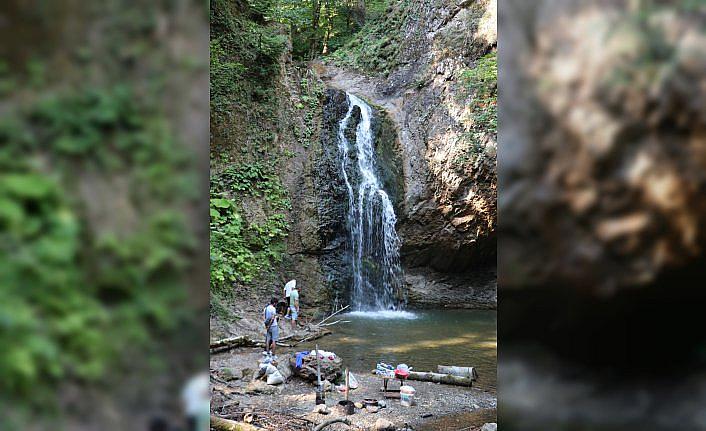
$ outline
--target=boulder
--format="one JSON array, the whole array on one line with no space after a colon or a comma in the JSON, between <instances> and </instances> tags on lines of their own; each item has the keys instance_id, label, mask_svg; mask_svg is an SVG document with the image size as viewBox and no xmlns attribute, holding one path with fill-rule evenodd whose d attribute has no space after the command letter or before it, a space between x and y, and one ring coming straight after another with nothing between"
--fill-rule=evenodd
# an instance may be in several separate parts
<instances>
[{"instance_id":1,"label":"boulder","mask_svg":"<svg viewBox=\"0 0 706 431\"><path fill-rule=\"evenodd\" d=\"M289 354L281 356L278 360L276 364L277 369L283 377L286 382L290 378L292 374L292 369L290 365L290 361L293 360L293 355Z\"/></svg>"},{"instance_id":2,"label":"boulder","mask_svg":"<svg viewBox=\"0 0 706 431\"><path fill-rule=\"evenodd\" d=\"M317 382L317 366L315 357L307 356L303 358L302 368L297 368L296 365L295 357L290 357L289 360L290 369L293 374L303 379L313 383ZM339 380L343 375L342 364L342 360L336 355L333 360L326 358L320 361L321 380L335 381Z\"/></svg>"},{"instance_id":3,"label":"boulder","mask_svg":"<svg viewBox=\"0 0 706 431\"><path fill-rule=\"evenodd\" d=\"M497 423L487 423L482 426L481 431L497 431Z\"/></svg>"}]
</instances>

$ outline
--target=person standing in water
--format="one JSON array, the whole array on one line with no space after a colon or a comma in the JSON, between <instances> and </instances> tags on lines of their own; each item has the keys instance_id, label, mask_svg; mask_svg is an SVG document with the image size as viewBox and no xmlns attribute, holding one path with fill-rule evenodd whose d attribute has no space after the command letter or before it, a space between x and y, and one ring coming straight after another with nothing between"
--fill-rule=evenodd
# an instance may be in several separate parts
<instances>
[{"instance_id":1,"label":"person standing in water","mask_svg":"<svg viewBox=\"0 0 706 431\"><path fill-rule=\"evenodd\" d=\"M273 297L270 302L263 311L263 318L266 331L266 345L264 354L272 357L275 361L278 357L275 355L276 343L279 337L278 317L275 305L278 303L277 298Z\"/></svg>"}]
</instances>

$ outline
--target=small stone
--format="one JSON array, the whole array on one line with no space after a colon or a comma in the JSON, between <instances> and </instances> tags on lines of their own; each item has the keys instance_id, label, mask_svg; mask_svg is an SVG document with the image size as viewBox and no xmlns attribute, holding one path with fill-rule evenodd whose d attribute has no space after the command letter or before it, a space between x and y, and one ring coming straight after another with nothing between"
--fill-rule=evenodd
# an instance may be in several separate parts
<instances>
[{"instance_id":1,"label":"small stone","mask_svg":"<svg viewBox=\"0 0 706 431\"><path fill-rule=\"evenodd\" d=\"M372 413L377 413L379 411L379 407L375 406L368 406L366 409L367 412Z\"/></svg>"},{"instance_id":2,"label":"small stone","mask_svg":"<svg viewBox=\"0 0 706 431\"><path fill-rule=\"evenodd\" d=\"M378 406L381 408L385 408L386 406L386 401L382 400L379 400L378 402Z\"/></svg>"},{"instance_id":3,"label":"small stone","mask_svg":"<svg viewBox=\"0 0 706 431\"><path fill-rule=\"evenodd\" d=\"M317 413L324 415L326 415L330 413L330 409L324 404L319 404L314 408L314 412Z\"/></svg>"},{"instance_id":4,"label":"small stone","mask_svg":"<svg viewBox=\"0 0 706 431\"><path fill-rule=\"evenodd\" d=\"M497 431L497 423L486 423L482 426L481 431Z\"/></svg>"},{"instance_id":5,"label":"small stone","mask_svg":"<svg viewBox=\"0 0 706 431\"><path fill-rule=\"evenodd\" d=\"M378 418L380 419L377 419L373 427L373 431L394 431L395 427L393 423L383 418Z\"/></svg>"},{"instance_id":6,"label":"small stone","mask_svg":"<svg viewBox=\"0 0 706 431\"><path fill-rule=\"evenodd\" d=\"M363 407L363 404L360 402L355 402L354 404L355 408L360 409L364 408Z\"/></svg>"},{"instance_id":7,"label":"small stone","mask_svg":"<svg viewBox=\"0 0 706 431\"><path fill-rule=\"evenodd\" d=\"M246 382L251 381L253 376L254 372L251 368L246 368L242 370L241 371L241 379Z\"/></svg>"}]
</instances>

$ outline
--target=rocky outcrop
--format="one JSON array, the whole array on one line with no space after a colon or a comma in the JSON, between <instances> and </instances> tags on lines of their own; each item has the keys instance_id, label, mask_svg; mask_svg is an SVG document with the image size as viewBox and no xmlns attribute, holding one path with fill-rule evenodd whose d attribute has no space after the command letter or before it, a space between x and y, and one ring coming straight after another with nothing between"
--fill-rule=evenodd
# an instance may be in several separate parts
<instances>
[{"instance_id":1,"label":"rocky outcrop","mask_svg":"<svg viewBox=\"0 0 706 431\"><path fill-rule=\"evenodd\" d=\"M494 49L497 38L495 30L495 1L466 2L433 1L417 0L406 9L388 11L389 16L404 15L402 29L394 31L403 35L386 61L390 67L371 76L329 64L319 69L322 78L330 86L347 90L363 97L387 111L396 126L399 142L404 193L398 212L398 232L402 241L401 253L406 272L413 274L405 280L412 293L409 302L422 306L431 305L426 302L417 302L419 298L438 298L441 305L446 294L436 295L432 288L441 275L446 281L441 284L469 299L467 304L495 304L495 283L474 285L470 277L448 275L482 271L493 274L496 256L496 142L493 133L485 134L479 144L479 149L469 157L468 142L462 138L472 125L468 111L473 95L465 93L462 84L462 73L474 67L478 58Z\"/></svg>"},{"instance_id":2,"label":"rocky outcrop","mask_svg":"<svg viewBox=\"0 0 706 431\"><path fill-rule=\"evenodd\" d=\"M509 71L503 80L502 121L503 146L501 150L503 235L500 246L502 263L501 282L510 288L552 284L591 293L611 294L629 286L652 284L660 274L701 257L706 236L706 203L702 197L706 182L706 147L703 70L706 63L706 37L703 33L703 15L658 8L633 9L641 2L615 2L600 8L580 6L579 2L569 2L561 7L545 2L508 6L507 49L501 53L504 69ZM537 37L526 37L532 31Z\"/></svg>"}]
</instances>

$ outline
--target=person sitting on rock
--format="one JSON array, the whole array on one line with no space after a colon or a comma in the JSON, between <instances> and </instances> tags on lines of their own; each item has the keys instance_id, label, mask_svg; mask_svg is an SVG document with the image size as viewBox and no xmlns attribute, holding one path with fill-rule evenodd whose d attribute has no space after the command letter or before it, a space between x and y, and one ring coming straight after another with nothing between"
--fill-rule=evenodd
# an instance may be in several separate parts
<instances>
[{"instance_id":1,"label":"person sitting on rock","mask_svg":"<svg viewBox=\"0 0 706 431\"><path fill-rule=\"evenodd\" d=\"M263 317L266 330L266 337L265 354L272 357L273 361L277 359L275 353L276 343L279 337L278 316L275 306L278 302L277 298L273 297L263 311Z\"/></svg>"}]
</instances>

